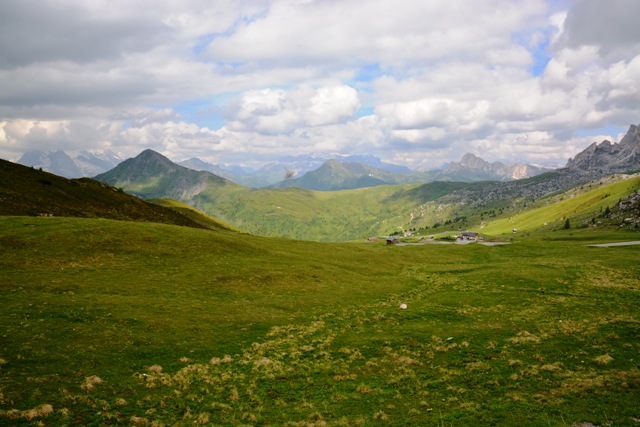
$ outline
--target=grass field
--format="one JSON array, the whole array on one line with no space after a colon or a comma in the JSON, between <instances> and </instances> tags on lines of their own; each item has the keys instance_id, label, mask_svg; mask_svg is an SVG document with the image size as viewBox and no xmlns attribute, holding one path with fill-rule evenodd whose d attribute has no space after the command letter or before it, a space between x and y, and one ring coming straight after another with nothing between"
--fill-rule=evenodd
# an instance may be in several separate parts
<instances>
[{"instance_id":1,"label":"grass field","mask_svg":"<svg viewBox=\"0 0 640 427\"><path fill-rule=\"evenodd\" d=\"M1 217L0 228L0 425L230 425L351 426L361 425L508 426L631 426L640 424L640 246L592 248L589 243L638 239L639 233L599 230L562 230L504 246L458 245L387 246L379 243L314 243L155 224L92 219Z\"/></svg>"}]
</instances>

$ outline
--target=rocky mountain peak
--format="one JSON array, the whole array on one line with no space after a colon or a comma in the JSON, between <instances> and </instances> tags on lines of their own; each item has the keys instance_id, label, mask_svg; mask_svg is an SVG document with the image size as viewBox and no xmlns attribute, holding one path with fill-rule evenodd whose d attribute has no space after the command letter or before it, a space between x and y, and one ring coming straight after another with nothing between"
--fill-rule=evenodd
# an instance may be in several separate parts
<instances>
[{"instance_id":1,"label":"rocky mountain peak","mask_svg":"<svg viewBox=\"0 0 640 427\"><path fill-rule=\"evenodd\" d=\"M461 166L473 169L489 170L492 168L492 164L483 159L471 153L464 154L459 163Z\"/></svg>"},{"instance_id":2,"label":"rocky mountain peak","mask_svg":"<svg viewBox=\"0 0 640 427\"><path fill-rule=\"evenodd\" d=\"M635 125L631 125L627 133L619 143L612 143L611 141L605 140L600 143L593 143L573 158L568 161L566 168L575 171L605 173L603 174L622 172L636 169L640 169L640 127Z\"/></svg>"},{"instance_id":3,"label":"rocky mountain peak","mask_svg":"<svg viewBox=\"0 0 640 427\"><path fill-rule=\"evenodd\" d=\"M62 150L47 151L29 150L16 162L23 165L40 168L51 173L69 178L76 178L86 176L93 176L99 173L104 172L114 167L123 160L110 151L97 152L83 151L73 158Z\"/></svg>"},{"instance_id":4,"label":"rocky mountain peak","mask_svg":"<svg viewBox=\"0 0 640 427\"><path fill-rule=\"evenodd\" d=\"M470 153L465 153L459 162L451 162L444 168L444 173L457 173L461 172L483 174L478 176L486 180L507 180L527 178L547 171L546 169L526 164L517 163L506 165L500 162L489 162L474 154Z\"/></svg>"},{"instance_id":5,"label":"rocky mountain peak","mask_svg":"<svg viewBox=\"0 0 640 427\"><path fill-rule=\"evenodd\" d=\"M42 168L58 175L70 178L82 176L82 172L74 162L64 151L60 150L50 151L30 150L23 155L17 162L18 163L27 166Z\"/></svg>"}]
</instances>

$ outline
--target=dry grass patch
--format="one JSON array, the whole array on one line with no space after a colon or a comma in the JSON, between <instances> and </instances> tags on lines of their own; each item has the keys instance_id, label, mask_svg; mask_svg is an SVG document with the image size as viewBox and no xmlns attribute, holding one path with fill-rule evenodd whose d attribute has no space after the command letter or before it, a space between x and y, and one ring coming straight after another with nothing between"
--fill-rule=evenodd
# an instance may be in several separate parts
<instances>
[{"instance_id":1,"label":"dry grass patch","mask_svg":"<svg viewBox=\"0 0 640 427\"><path fill-rule=\"evenodd\" d=\"M616 269L599 264L597 268L593 268L583 273L581 277L580 283L583 284L600 288L610 288L632 290L640 290L640 281L623 273Z\"/></svg>"},{"instance_id":2,"label":"dry grass patch","mask_svg":"<svg viewBox=\"0 0 640 427\"><path fill-rule=\"evenodd\" d=\"M373 418L376 420L382 420L380 421L388 420L389 416L383 411L381 410L374 413Z\"/></svg>"},{"instance_id":3,"label":"dry grass patch","mask_svg":"<svg viewBox=\"0 0 640 427\"><path fill-rule=\"evenodd\" d=\"M517 344L528 343L539 343L541 340L541 338L535 335L530 333L527 331L523 331L518 333L516 337L514 337L507 339L507 341L513 343Z\"/></svg>"},{"instance_id":4,"label":"dry grass patch","mask_svg":"<svg viewBox=\"0 0 640 427\"><path fill-rule=\"evenodd\" d=\"M466 367L467 370L472 371L485 371L490 370L490 366L486 363L481 361L477 361L475 362L467 363L465 367Z\"/></svg>"},{"instance_id":5,"label":"dry grass patch","mask_svg":"<svg viewBox=\"0 0 640 427\"><path fill-rule=\"evenodd\" d=\"M568 335L575 334L584 334L588 330L589 332L593 332L596 330L595 327L591 327L585 322L581 322L570 320L562 320L558 322L558 327L561 332Z\"/></svg>"},{"instance_id":6,"label":"dry grass patch","mask_svg":"<svg viewBox=\"0 0 640 427\"><path fill-rule=\"evenodd\" d=\"M81 386L80 385L81 389L90 391L95 389L95 384L99 384L102 383L102 379L100 377L93 375L95 376L86 377L84 382Z\"/></svg>"},{"instance_id":7,"label":"dry grass patch","mask_svg":"<svg viewBox=\"0 0 640 427\"><path fill-rule=\"evenodd\" d=\"M23 417L28 420L32 420L34 418L38 418L45 417L53 413L53 409L52 405L48 404L44 404L37 407L24 412Z\"/></svg>"},{"instance_id":8,"label":"dry grass patch","mask_svg":"<svg viewBox=\"0 0 640 427\"><path fill-rule=\"evenodd\" d=\"M553 364L546 364L541 366L540 369L542 371L551 372L555 372L560 371L563 369L560 363L561 362L557 362Z\"/></svg>"},{"instance_id":9,"label":"dry grass patch","mask_svg":"<svg viewBox=\"0 0 640 427\"><path fill-rule=\"evenodd\" d=\"M598 356L593 359L594 361L600 365L606 365L613 361L615 359L614 358L607 354L603 354L605 355Z\"/></svg>"},{"instance_id":10,"label":"dry grass patch","mask_svg":"<svg viewBox=\"0 0 640 427\"><path fill-rule=\"evenodd\" d=\"M369 394L373 392L373 389L364 384L360 384L356 389L357 392L363 394Z\"/></svg>"}]
</instances>

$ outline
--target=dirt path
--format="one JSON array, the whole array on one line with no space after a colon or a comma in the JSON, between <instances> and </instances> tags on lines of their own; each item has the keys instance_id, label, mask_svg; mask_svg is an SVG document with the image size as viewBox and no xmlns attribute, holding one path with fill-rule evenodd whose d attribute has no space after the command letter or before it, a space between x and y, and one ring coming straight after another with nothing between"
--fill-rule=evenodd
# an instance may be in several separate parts
<instances>
[{"instance_id":1,"label":"dirt path","mask_svg":"<svg viewBox=\"0 0 640 427\"><path fill-rule=\"evenodd\" d=\"M623 246L636 245L640 245L640 241L629 241L627 242L620 242L614 243L600 244L588 245L591 247L606 247Z\"/></svg>"}]
</instances>

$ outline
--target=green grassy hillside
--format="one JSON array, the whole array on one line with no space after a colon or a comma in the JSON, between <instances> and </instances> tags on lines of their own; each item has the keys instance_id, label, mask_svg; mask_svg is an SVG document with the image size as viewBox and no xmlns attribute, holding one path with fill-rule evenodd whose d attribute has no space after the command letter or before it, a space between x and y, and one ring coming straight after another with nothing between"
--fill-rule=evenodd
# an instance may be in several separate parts
<instances>
[{"instance_id":1,"label":"green grassy hillside","mask_svg":"<svg viewBox=\"0 0 640 427\"><path fill-rule=\"evenodd\" d=\"M209 228L174 210L152 204L98 181L86 178L78 179L69 179L0 159L0 215L54 216L96 218L103 218L132 221L147 221L201 228Z\"/></svg>"},{"instance_id":2,"label":"green grassy hillside","mask_svg":"<svg viewBox=\"0 0 640 427\"><path fill-rule=\"evenodd\" d=\"M430 183L419 185L384 186L329 192L317 192L296 188L284 189L234 190L226 191L217 187L205 188L192 202L197 208L215 217L253 234L268 236L280 236L298 239L325 241L343 241L361 239L374 235L385 235L412 222L414 211L427 204L434 207L428 221L445 220L458 204L453 202L445 209L438 210L436 198L469 184L453 183Z\"/></svg>"},{"instance_id":3,"label":"green grassy hillside","mask_svg":"<svg viewBox=\"0 0 640 427\"><path fill-rule=\"evenodd\" d=\"M0 425L313 425L318 426L399 425L511 426L634 425L639 418L640 372L639 358L640 246L593 248L586 244L637 238L637 233L609 231L607 235L580 230L557 230L552 241L529 240L505 246L453 245L387 246L382 243L362 244L314 243L147 223L133 223L96 219L0 217Z\"/></svg>"},{"instance_id":4,"label":"green grassy hillside","mask_svg":"<svg viewBox=\"0 0 640 427\"><path fill-rule=\"evenodd\" d=\"M502 218L487 222L482 228L483 233L489 235L511 234L514 228L520 233L555 230L563 227L569 218L569 225L573 224L573 227L589 225L597 223L596 218L602 215L607 207L612 208L617 202L640 189L640 174L629 177L619 176L605 178L593 183L581 186L558 195L544 199L517 212L508 213ZM636 216L640 215L639 211Z\"/></svg>"},{"instance_id":5,"label":"green grassy hillside","mask_svg":"<svg viewBox=\"0 0 640 427\"><path fill-rule=\"evenodd\" d=\"M234 227L209 216L193 207L187 204L171 199L149 199L149 202L161 206L166 207L179 212L205 228L215 230L223 230L241 232Z\"/></svg>"}]
</instances>

